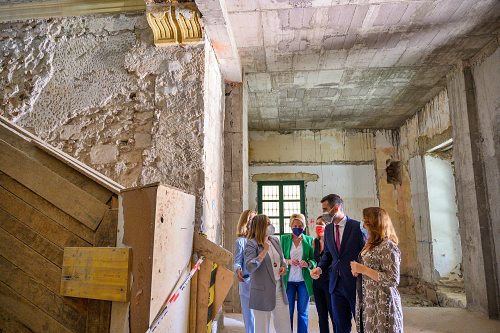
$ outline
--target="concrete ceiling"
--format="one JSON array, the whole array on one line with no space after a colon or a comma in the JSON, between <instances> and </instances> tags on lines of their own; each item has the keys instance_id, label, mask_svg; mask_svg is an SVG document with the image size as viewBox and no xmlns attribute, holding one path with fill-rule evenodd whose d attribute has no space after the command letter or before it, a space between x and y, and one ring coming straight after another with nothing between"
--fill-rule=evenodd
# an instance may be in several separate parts
<instances>
[{"instance_id":1,"label":"concrete ceiling","mask_svg":"<svg viewBox=\"0 0 500 333\"><path fill-rule=\"evenodd\" d=\"M444 86L444 77L458 60L469 58L499 35L500 27L500 0L444 0L440 1L410 0L387 1L363 0L225 0L225 8L249 89L249 128L253 130L279 130L341 128L394 128L399 126L441 90Z\"/></svg>"}]
</instances>

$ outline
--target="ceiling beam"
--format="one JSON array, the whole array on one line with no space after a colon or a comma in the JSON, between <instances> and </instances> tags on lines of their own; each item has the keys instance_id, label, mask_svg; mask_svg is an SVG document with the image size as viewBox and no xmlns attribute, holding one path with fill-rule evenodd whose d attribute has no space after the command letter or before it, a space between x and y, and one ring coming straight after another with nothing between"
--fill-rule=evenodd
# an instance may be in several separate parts
<instances>
[{"instance_id":1,"label":"ceiling beam","mask_svg":"<svg viewBox=\"0 0 500 333\"><path fill-rule=\"evenodd\" d=\"M52 0L40 0L38 1L13 3L0 5L0 22L4 22L43 18L73 16L108 13L139 12L145 11L146 7L144 0Z\"/></svg>"}]
</instances>

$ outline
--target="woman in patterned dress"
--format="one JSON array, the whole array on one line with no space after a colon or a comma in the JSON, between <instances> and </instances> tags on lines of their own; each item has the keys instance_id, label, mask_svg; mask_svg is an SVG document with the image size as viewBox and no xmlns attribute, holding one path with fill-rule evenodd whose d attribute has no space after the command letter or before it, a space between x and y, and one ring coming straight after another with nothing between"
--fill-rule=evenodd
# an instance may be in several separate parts
<instances>
[{"instance_id":1,"label":"woman in patterned dress","mask_svg":"<svg viewBox=\"0 0 500 333\"><path fill-rule=\"evenodd\" d=\"M368 240L360 255L360 263L351 261L351 269L354 276L358 276L359 283L356 306L356 320L358 332L369 333L403 333L403 316L400 295L397 289L400 278L400 251L398 247L398 239L389 216L384 209L376 207L370 207L363 210L364 227L368 230L369 235Z\"/></svg>"}]
</instances>

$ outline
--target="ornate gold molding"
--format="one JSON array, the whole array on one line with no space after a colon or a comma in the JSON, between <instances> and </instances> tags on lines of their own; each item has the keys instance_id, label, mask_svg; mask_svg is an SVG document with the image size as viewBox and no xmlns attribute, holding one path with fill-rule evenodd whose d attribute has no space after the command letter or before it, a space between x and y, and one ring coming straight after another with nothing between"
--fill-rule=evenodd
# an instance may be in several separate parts
<instances>
[{"instance_id":1,"label":"ornate gold molding","mask_svg":"<svg viewBox=\"0 0 500 333\"><path fill-rule=\"evenodd\" d=\"M194 2L186 2L180 3L174 0L159 4L148 3L146 12L147 20L153 32L154 38L154 42L156 46L166 46L176 44L183 44L198 43L203 41L203 30L200 21L200 14Z\"/></svg>"}]
</instances>

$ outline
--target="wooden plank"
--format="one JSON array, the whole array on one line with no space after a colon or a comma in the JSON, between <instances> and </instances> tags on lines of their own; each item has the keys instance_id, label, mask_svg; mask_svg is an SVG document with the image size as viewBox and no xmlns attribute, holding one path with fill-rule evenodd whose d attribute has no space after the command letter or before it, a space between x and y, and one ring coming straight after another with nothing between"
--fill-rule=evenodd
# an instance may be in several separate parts
<instances>
[{"instance_id":1,"label":"wooden plank","mask_svg":"<svg viewBox=\"0 0 500 333\"><path fill-rule=\"evenodd\" d=\"M209 259L205 259L200 268L197 274L198 276L198 285L196 307L196 333L207 333L207 328L208 304L209 298L210 276L213 265L213 261Z\"/></svg>"},{"instance_id":2,"label":"wooden plank","mask_svg":"<svg viewBox=\"0 0 500 333\"><path fill-rule=\"evenodd\" d=\"M0 138L12 146L15 147L47 167L60 175L104 203L108 201L112 193L117 193L122 187L110 179L72 157L48 144L26 131L21 135L18 131L20 128L13 129L2 126L0 117Z\"/></svg>"},{"instance_id":3,"label":"wooden plank","mask_svg":"<svg viewBox=\"0 0 500 333\"><path fill-rule=\"evenodd\" d=\"M198 281L198 272L197 274L196 272L191 281L190 288L190 295L189 318L189 333L195 333L196 331L196 307L197 309L196 303L197 299ZM191 267L193 267L195 263L194 256L192 256L192 263Z\"/></svg>"},{"instance_id":4,"label":"wooden plank","mask_svg":"<svg viewBox=\"0 0 500 333\"><path fill-rule=\"evenodd\" d=\"M51 262L11 235L1 228L0 229L0 253L4 258L8 260L13 264L21 269L33 278L55 293L59 293L60 283L61 269Z\"/></svg>"},{"instance_id":5,"label":"wooden plank","mask_svg":"<svg viewBox=\"0 0 500 333\"><path fill-rule=\"evenodd\" d=\"M28 300L34 305L58 321L66 327L76 332L81 330L86 325L88 305L86 300L75 298L64 298L54 293L39 283L34 279L28 276L27 274L0 255L0 281L8 286L18 294Z\"/></svg>"},{"instance_id":6,"label":"wooden plank","mask_svg":"<svg viewBox=\"0 0 500 333\"><path fill-rule=\"evenodd\" d=\"M21 322L20 322L15 318L11 315L7 314L6 311L3 310L1 304L0 306L0 332L5 333L33 333L33 331L31 330Z\"/></svg>"},{"instance_id":7,"label":"wooden plank","mask_svg":"<svg viewBox=\"0 0 500 333\"><path fill-rule=\"evenodd\" d=\"M43 140L22 128L10 122L4 117L0 116L0 138L11 141L15 139L19 142L28 143L37 147L66 165L71 169L77 171L77 175L84 178L88 178L96 182L95 186L103 187L113 193L118 194L125 187L93 169L89 166L81 162L75 158L62 151L43 141Z\"/></svg>"},{"instance_id":8,"label":"wooden plank","mask_svg":"<svg viewBox=\"0 0 500 333\"><path fill-rule=\"evenodd\" d=\"M74 218L60 210L49 202L27 188L15 180L4 173L0 172L0 186L16 196L51 219L83 239L90 244L94 241L94 232L89 228ZM71 246L77 246L75 243Z\"/></svg>"},{"instance_id":9,"label":"wooden plank","mask_svg":"<svg viewBox=\"0 0 500 333\"><path fill-rule=\"evenodd\" d=\"M125 302L129 300L129 288L130 248L64 248L64 254L60 294L66 296Z\"/></svg>"},{"instance_id":10,"label":"wooden plank","mask_svg":"<svg viewBox=\"0 0 500 333\"><path fill-rule=\"evenodd\" d=\"M215 284L215 293L213 320L221 308L227 295L233 284L234 272L224 267L219 266L217 270Z\"/></svg>"},{"instance_id":11,"label":"wooden plank","mask_svg":"<svg viewBox=\"0 0 500 333\"><path fill-rule=\"evenodd\" d=\"M210 241L204 237L198 234L195 234L194 237L193 251L213 261L222 266L231 267L233 260L233 256L231 252L216 244Z\"/></svg>"},{"instance_id":12,"label":"wooden plank","mask_svg":"<svg viewBox=\"0 0 500 333\"><path fill-rule=\"evenodd\" d=\"M86 333L105 333L110 332L111 314L111 308L112 302L108 301L96 300L89 300L89 308L87 320L87 326ZM81 329L80 332L84 332Z\"/></svg>"},{"instance_id":13,"label":"wooden plank","mask_svg":"<svg viewBox=\"0 0 500 333\"><path fill-rule=\"evenodd\" d=\"M41 281L50 289L57 292L59 288L59 278L61 270L59 267L23 243L13 236L8 233L2 228L0 228L0 253L12 262L20 267L32 276Z\"/></svg>"},{"instance_id":14,"label":"wooden plank","mask_svg":"<svg viewBox=\"0 0 500 333\"><path fill-rule=\"evenodd\" d=\"M117 237L118 209L111 209L106 212L102 221L96 231L94 237L93 243L95 247L105 247L109 246L114 247L116 246Z\"/></svg>"},{"instance_id":15,"label":"wooden plank","mask_svg":"<svg viewBox=\"0 0 500 333\"><path fill-rule=\"evenodd\" d=\"M2 187L0 187L0 207L13 216L28 226L41 235L48 239L62 248L72 246L76 246L80 247L91 246L91 244L85 241L61 226L37 210L27 204L19 198L7 191Z\"/></svg>"},{"instance_id":16,"label":"wooden plank","mask_svg":"<svg viewBox=\"0 0 500 333\"><path fill-rule=\"evenodd\" d=\"M68 214L72 216L93 230L96 229L108 207L94 197L57 174L37 161L32 159L21 151L0 140L0 150L2 153L0 160L0 170L12 177L31 190L44 198Z\"/></svg>"},{"instance_id":17,"label":"wooden plank","mask_svg":"<svg viewBox=\"0 0 500 333\"><path fill-rule=\"evenodd\" d=\"M0 227L25 244L55 264L59 267L62 267L63 251L64 250L38 234L5 211L0 208Z\"/></svg>"},{"instance_id":18,"label":"wooden plank","mask_svg":"<svg viewBox=\"0 0 500 333\"><path fill-rule=\"evenodd\" d=\"M71 333L71 331L51 317L46 314L26 299L22 297L2 282L0 282L0 303L3 307L2 311L12 315L20 322L21 322L34 332L66 332Z\"/></svg>"}]
</instances>

